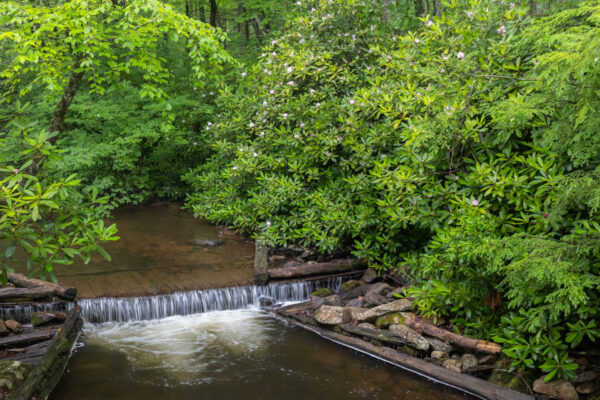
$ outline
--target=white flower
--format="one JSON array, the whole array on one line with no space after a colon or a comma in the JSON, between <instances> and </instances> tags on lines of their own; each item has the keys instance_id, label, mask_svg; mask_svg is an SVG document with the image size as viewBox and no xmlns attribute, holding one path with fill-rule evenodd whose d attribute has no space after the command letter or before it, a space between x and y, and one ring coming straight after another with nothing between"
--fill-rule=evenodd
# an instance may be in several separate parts
<instances>
[{"instance_id":1,"label":"white flower","mask_svg":"<svg viewBox=\"0 0 600 400\"><path fill-rule=\"evenodd\" d=\"M497 32L501 35L502 35L506 34L506 30L505 26L501 25L497 30Z\"/></svg>"},{"instance_id":2,"label":"white flower","mask_svg":"<svg viewBox=\"0 0 600 400\"><path fill-rule=\"evenodd\" d=\"M462 51L459 51L457 54L457 58L462 59L460 60L464 59L465 55Z\"/></svg>"},{"instance_id":3,"label":"white flower","mask_svg":"<svg viewBox=\"0 0 600 400\"><path fill-rule=\"evenodd\" d=\"M263 101L262 105L264 106L262 107L267 107L268 104L267 101Z\"/></svg>"},{"instance_id":4,"label":"white flower","mask_svg":"<svg viewBox=\"0 0 600 400\"><path fill-rule=\"evenodd\" d=\"M295 133L294 138L299 139L299 135L297 133L296 135Z\"/></svg>"},{"instance_id":5,"label":"white flower","mask_svg":"<svg viewBox=\"0 0 600 400\"><path fill-rule=\"evenodd\" d=\"M288 81L287 84L291 86L294 86L294 81Z\"/></svg>"},{"instance_id":6,"label":"white flower","mask_svg":"<svg viewBox=\"0 0 600 400\"><path fill-rule=\"evenodd\" d=\"M258 153L254 152L253 155L255 157L259 156L258 155Z\"/></svg>"},{"instance_id":7,"label":"white flower","mask_svg":"<svg viewBox=\"0 0 600 400\"><path fill-rule=\"evenodd\" d=\"M236 170L239 168L237 166L232 166L234 167L231 169Z\"/></svg>"},{"instance_id":8,"label":"white flower","mask_svg":"<svg viewBox=\"0 0 600 400\"><path fill-rule=\"evenodd\" d=\"M287 113L283 113L282 115L284 119L287 119L288 115Z\"/></svg>"},{"instance_id":9,"label":"white flower","mask_svg":"<svg viewBox=\"0 0 600 400\"><path fill-rule=\"evenodd\" d=\"M241 75L243 78L246 77L247 73L246 72L242 72Z\"/></svg>"},{"instance_id":10,"label":"white flower","mask_svg":"<svg viewBox=\"0 0 600 400\"><path fill-rule=\"evenodd\" d=\"M314 95L316 92L316 90L312 89L310 89L309 93L311 94L309 95Z\"/></svg>"},{"instance_id":11,"label":"white flower","mask_svg":"<svg viewBox=\"0 0 600 400\"><path fill-rule=\"evenodd\" d=\"M299 124L300 128L304 128L305 127L305 123L303 122L302 122Z\"/></svg>"},{"instance_id":12,"label":"white flower","mask_svg":"<svg viewBox=\"0 0 600 400\"><path fill-rule=\"evenodd\" d=\"M252 122L250 124L249 122L249 127L252 128L256 125Z\"/></svg>"},{"instance_id":13,"label":"white flower","mask_svg":"<svg viewBox=\"0 0 600 400\"><path fill-rule=\"evenodd\" d=\"M290 73L292 73L293 69L292 65L291 67L290 65L287 69L287 71L288 75ZM290 55L292 55L291 53Z\"/></svg>"},{"instance_id":14,"label":"white flower","mask_svg":"<svg viewBox=\"0 0 600 400\"><path fill-rule=\"evenodd\" d=\"M314 105L318 108L322 105L320 104L322 103L318 102Z\"/></svg>"},{"instance_id":15,"label":"white flower","mask_svg":"<svg viewBox=\"0 0 600 400\"><path fill-rule=\"evenodd\" d=\"M421 41L417 38L415 38L414 41L415 44L417 44Z\"/></svg>"},{"instance_id":16,"label":"white flower","mask_svg":"<svg viewBox=\"0 0 600 400\"><path fill-rule=\"evenodd\" d=\"M467 13L468 17L472 19L474 16L474 12L472 11L470 11Z\"/></svg>"},{"instance_id":17,"label":"white flower","mask_svg":"<svg viewBox=\"0 0 600 400\"><path fill-rule=\"evenodd\" d=\"M296 3L299 7L301 5L301 1L297 1Z\"/></svg>"},{"instance_id":18,"label":"white flower","mask_svg":"<svg viewBox=\"0 0 600 400\"><path fill-rule=\"evenodd\" d=\"M264 136L265 134L264 130L263 132L262 130L260 133L260 136Z\"/></svg>"},{"instance_id":19,"label":"white flower","mask_svg":"<svg viewBox=\"0 0 600 400\"><path fill-rule=\"evenodd\" d=\"M270 94L274 94L275 92L272 88L269 92Z\"/></svg>"},{"instance_id":20,"label":"white flower","mask_svg":"<svg viewBox=\"0 0 600 400\"><path fill-rule=\"evenodd\" d=\"M428 27L432 25L434 23L430 20L427 20L426 22L426 26Z\"/></svg>"},{"instance_id":21,"label":"white flower","mask_svg":"<svg viewBox=\"0 0 600 400\"><path fill-rule=\"evenodd\" d=\"M352 105L356 102L355 101L354 99L350 99L349 103Z\"/></svg>"},{"instance_id":22,"label":"white flower","mask_svg":"<svg viewBox=\"0 0 600 400\"><path fill-rule=\"evenodd\" d=\"M273 40L272 43L272 45L275 45L277 42L277 40Z\"/></svg>"},{"instance_id":23,"label":"white flower","mask_svg":"<svg viewBox=\"0 0 600 400\"><path fill-rule=\"evenodd\" d=\"M271 226L271 222L270 221L266 221L266 226L269 227Z\"/></svg>"}]
</instances>

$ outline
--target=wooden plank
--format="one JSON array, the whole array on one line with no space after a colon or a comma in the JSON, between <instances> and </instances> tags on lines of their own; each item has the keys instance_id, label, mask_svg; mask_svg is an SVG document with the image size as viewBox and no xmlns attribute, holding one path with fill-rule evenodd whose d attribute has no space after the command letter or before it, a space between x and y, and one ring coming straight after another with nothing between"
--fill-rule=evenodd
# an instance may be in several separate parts
<instances>
[{"instance_id":1,"label":"wooden plank","mask_svg":"<svg viewBox=\"0 0 600 400\"><path fill-rule=\"evenodd\" d=\"M287 267L282 267L270 269L268 271L269 279L285 279L306 277L311 275L340 273L344 272L357 270L366 268L366 266L361 260L335 260L323 263L303 264Z\"/></svg>"},{"instance_id":2,"label":"wooden plank","mask_svg":"<svg viewBox=\"0 0 600 400\"><path fill-rule=\"evenodd\" d=\"M24 288L44 288L49 291L51 291L55 296L72 302L76 297L77 291L75 288L49 282L33 278L26 277L25 275L16 273L8 273L8 280L16 286Z\"/></svg>"},{"instance_id":3,"label":"wooden plank","mask_svg":"<svg viewBox=\"0 0 600 400\"><path fill-rule=\"evenodd\" d=\"M354 325L348 324L340 324L340 328L345 331L353 334L359 336L367 337L371 339L374 339L380 342L389 344L402 346L406 344L405 340L386 330L379 330L359 327Z\"/></svg>"},{"instance_id":4,"label":"wooden plank","mask_svg":"<svg viewBox=\"0 0 600 400\"><path fill-rule=\"evenodd\" d=\"M315 326L308 325L292 319L283 317L274 312L277 318L314 333L326 339L387 362L427 378L487 400L532 400L531 396L509 389L494 384L467 374L454 372L440 366L422 360L385 346L376 346L359 338L347 336Z\"/></svg>"}]
</instances>

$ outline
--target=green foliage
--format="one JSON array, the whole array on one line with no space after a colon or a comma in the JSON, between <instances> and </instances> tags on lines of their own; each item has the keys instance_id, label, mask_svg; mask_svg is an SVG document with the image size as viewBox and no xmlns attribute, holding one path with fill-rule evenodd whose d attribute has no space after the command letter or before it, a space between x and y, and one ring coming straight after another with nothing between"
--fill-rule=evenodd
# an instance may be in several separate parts
<instances>
[{"instance_id":1,"label":"green foliage","mask_svg":"<svg viewBox=\"0 0 600 400\"><path fill-rule=\"evenodd\" d=\"M299 16L289 24L286 35L273 41L255 66L241 72L240 87L222 90L223 117L204 127L211 136L214 153L207 163L185 177L196 189L187 199L195 214L251 232L272 244L298 243L325 252L348 251L381 269L409 263L415 283L408 293L426 316L445 316L459 330L477 336L507 341L506 351L520 366L540 368L554 377L572 378L573 365L568 356L569 344L577 347L574 326L591 324L600 303L599 186L600 149L595 133L600 122L598 45L600 6L590 1L536 20L528 2L514 3L475 0L448 3L442 16L424 18L415 30L401 34L393 28L402 17L374 3L331 1L308 16ZM505 318L523 313L518 330L508 330Z\"/></svg>"},{"instance_id":2,"label":"green foliage","mask_svg":"<svg viewBox=\"0 0 600 400\"><path fill-rule=\"evenodd\" d=\"M168 82L170 71L165 59L159 56L157 49L163 35L168 36L172 42L184 41L191 62L191 78L199 85L204 79L217 77L214 73L220 64L231 59L218 43L225 37L207 25L189 18L175 11L168 5L157 0L129 0L123 6L118 2L98 0L72 0L56 6L39 6L9 1L0 4L0 42L10 42L10 62L3 67L0 77L9 81L9 86L4 96L8 99L15 94L22 96L36 88L45 88L49 95L62 94L72 72L85 72L91 92L103 94L108 86L129 80L132 74L144 77L138 92L143 96L151 98L162 98L166 96L165 86ZM212 66L211 73L207 77L207 66Z\"/></svg>"},{"instance_id":3,"label":"green foliage","mask_svg":"<svg viewBox=\"0 0 600 400\"><path fill-rule=\"evenodd\" d=\"M110 260L109 256L100 245L100 242L118 239L115 225L105 226L102 220L98 218L98 206L106 202L106 198L97 198L95 191L86 200L78 190L79 183L74 174L65 179L55 180L44 179L47 165L58 160L56 148L49 144L50 135L43 131L33 134L16 120L9 123L17 132L12 137L20 136L25 149L10 161L5 157L0 157L0 241L7 245L0 254L1 273L6 283L6 272L12 270L11 264L18 261L25 262L31 273L39 275L42 279L49 278L56 281L52 265L61 264L71 264L76 257L89 261L91 253L96 252ZM4 132L0 137L0 155L5 155L6 145ZM20 248L26 259L21 258L18 250Z\"/></svg>"}]
</instances>

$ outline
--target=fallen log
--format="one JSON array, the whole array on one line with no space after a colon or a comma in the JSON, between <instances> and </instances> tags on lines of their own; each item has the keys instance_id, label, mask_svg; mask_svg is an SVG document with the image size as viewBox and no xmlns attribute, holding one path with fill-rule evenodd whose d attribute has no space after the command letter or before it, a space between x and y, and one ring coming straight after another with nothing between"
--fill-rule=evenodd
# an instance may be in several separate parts
<instances>
[{"instance_id":1,"label":"fallen log","mask_svg":"<svg viewBox=\"0 0 600 400\"><path fill-rule=\"evenodd\" d=\"M388 347L382 346L376 346L359 338L346 336L318 327L307 325L300 322L283 317L275 313L277 318L312 332L326 339L374 357L429 379L435 380L442 384L450 386L486 400L527 400L532 398L525 394L499 386L487 381L465 374L452 371L445 368L408 355Z\"/></svg>"},{"instance_id":2,"label":"fallen log","mask_svg":"<svg viewBox=\"0 0 600 400\"><path fill-rule=\"evenodd\" d=\"M14 346L18 347L28 345L46 340L53 338L59 329L59 326L48 326L50 327L37 328L18 334L4 337L0 339L0 347L3 348Z\"/></svg>"},{"instance_id":3,"label":"fallen log","mask_svg":"<svg viewBox=\"0 0 600 400\"><path fill-rule=\"evenodd\" d=\"M379 330L359 327L354 325L346 324L340 324L340 328L345 331L353 334L359 336L367 337L373 339L383 343L402 346L406 344L406 341L399 337L388 331Z\"/></svg>"},{"instance_id":4,"label":"fallen log","mask_svg":"<svg viewBox=\"0 0 600 400\"><path fill-rule=\"evenodd\" d=\"M456 345L460 347L479 352L493 354L501 353L501 346L495 343L471 338L440 328L426 321L419 318L414 314L409 313L405 313L406 317L404 324L413 329L419 333L434 337L448 343Z\"/></svg>"},{"instance_id":5,"label":"fallen log","mask_svg":"<svg viewBox=\"0 0 600 400\"><path fill-rule=\"evenodd\" d=\"M18 361L32 365L37 364L41 359L52 342L52 338L23 348L11 349L7 349L5 355L0 358L5 361L9 360Z\"/></svg>"},{"instance_id":6,"label":"fallen log","mask_svg":"<svg viewBox=\"0 0 600 400\"><path fill-rule=\"evenodd\" d=\"M268 274L270 279L282 279L299 278L314 275L323 274L338 273L357 270L366 268L366 266L361 260L334 260L329 262L308 264L302 264L289 267L281 267L269 269Z\"/></svg>"},{"instance_id":7,"label":"fallen log","mask_svg":"<svg viewBox=\"0 0 600 400\"><path fill-rule=\"evenodd\" d=\"M50 298L54 295L53 291L46 288L40 287L23 288L19 287L14 288L10 287L4 287L0 289L0 303L9 302L30 301L34 300Z\"/></svg>"},{"instance_id":8,"label":"fallen log","mask_svg":"<svg viewBox=\"0 0 600 400\"><path fill-rule=\"evenodd\" d=\"M7 396L7 400L19 400L36 398L41 399L46 399L60 379L65 368L73 346L79 335L84 322L80 318L81 307L74 307L69 313L67 319L55 335L41 360L26 378L22 385Z\"/></svg>"},{"instance_id":9,"label":"fallen log","mask_svg":"<svg viewBox=\"0 0 600 400\"><path fill-rule=\"evenodd\" d=\"M49 282L33 278L26 277L25 275L16 273L8 273L8 281L19 287L28 288L41 287L53 292L54 295L60 298L71 301L75 299L77 292L75 288Z\"/></svg>"}]
</instances>

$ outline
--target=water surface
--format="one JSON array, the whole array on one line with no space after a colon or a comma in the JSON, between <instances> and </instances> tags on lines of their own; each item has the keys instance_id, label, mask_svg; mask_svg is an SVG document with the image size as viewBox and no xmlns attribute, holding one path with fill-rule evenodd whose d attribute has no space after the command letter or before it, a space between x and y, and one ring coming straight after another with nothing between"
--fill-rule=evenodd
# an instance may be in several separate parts
<instances>
[{"instance_id":1,"label":"water surface","mask_svg":"<svg viewBox=\"0 0 600 400\"><path fill-rule=\"evenodd\" d=\"M464 395L325 340L305 331L285 325L257 309L246 309L233 311L221 311L185 316L176 316L158 320L118 323L86 324L84 345L75 350L63 379L49 398L55 400L85 399L172 400L201 399L287 399L291 400L312 399L342 400L357 399L404 399L409 400L450 399L468 399Z\"/></svg>"}]
</instances>

